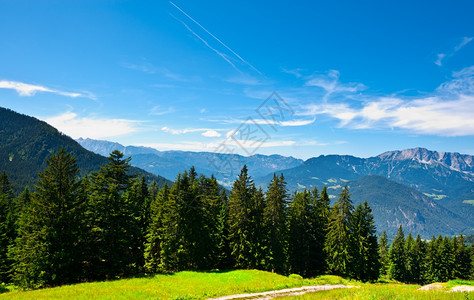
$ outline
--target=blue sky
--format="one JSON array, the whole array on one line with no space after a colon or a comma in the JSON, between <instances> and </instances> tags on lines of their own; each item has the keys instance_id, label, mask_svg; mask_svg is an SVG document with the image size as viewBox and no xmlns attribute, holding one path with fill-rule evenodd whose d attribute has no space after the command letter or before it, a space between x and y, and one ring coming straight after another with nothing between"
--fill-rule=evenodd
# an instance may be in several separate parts
<instances>
[{"instance_id":1,"label":"blue sky","mask_svg":"<svg viewBox=\"0 0 474 300\"><path fill-rule=\"evenodd\" d=\"M118 1L0 1L0 106L42 119L74 138L85 137L114 141L127 145L146 145L162 150L179 150L277 154L306 158L323 154L349 154L366 157L397 149L424 147L434 150L474 154L474 5L472 1Z\"/></svg>"}]
</instances>

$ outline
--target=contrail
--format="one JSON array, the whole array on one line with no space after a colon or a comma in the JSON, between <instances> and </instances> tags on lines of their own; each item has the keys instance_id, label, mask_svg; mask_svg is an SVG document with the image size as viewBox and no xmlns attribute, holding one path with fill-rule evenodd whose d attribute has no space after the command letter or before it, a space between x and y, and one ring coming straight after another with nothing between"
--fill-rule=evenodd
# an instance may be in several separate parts
<instances>
[{"instance_id":1,"label":"contrail","mask_svg":"<svg viewBox=\"0 0 474 300\"><path fill-rule=\"evenodd\" d=\"M263 75L262 73L251 64L245 60L239 55L234 51L218 38L215 36L205 28L198 22L195 20L179 7L171 1L170 2L171 4L181 12L188 18L196 24L206 32L232 53L244 63L246 64L254 70L261 75Z\"/></svg>"},{"instance_id":2,"label":"contrail","mask_svg":"<svg viewBox=\"0 0 474 300\"><path fill-rule=\"evenodd\" d=\"M187 24L171 14L170 15L185 26L185 28L200 40L210 49L215 52L215 53L221 57L227 62L236 70L240 73L242 73L224 54L220 52L216 49L209 45L209 43L192 30Z\"/></svg>"}]
</instances>

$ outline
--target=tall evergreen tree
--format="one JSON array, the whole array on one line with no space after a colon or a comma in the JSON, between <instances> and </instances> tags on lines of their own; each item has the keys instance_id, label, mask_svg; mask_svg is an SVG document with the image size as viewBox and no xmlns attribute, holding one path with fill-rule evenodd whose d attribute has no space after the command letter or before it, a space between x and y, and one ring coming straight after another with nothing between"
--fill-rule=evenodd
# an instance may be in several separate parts
<instances>
[{"instance_id":1,"label":"tall evergreen tree","mask_svg":"<svg viewBox=\"0 0 474 300\"><path fill-rule=\"evenodd\" d=\"M255 257L254 249L255 245L252 245L253 224L252 223L252 212L255 208L253 207L256 191L253 181L248 174L248 170L246 165L244 165L237 179L233 182L233 187L230 192L228 205L229 207L229 213L228 217L229 223L229 242L231 250L231 254L234 261L234 266L238 268L248 269L254 267Z\"/></svg>"},{"instance_id":2,"label":"tall evergreen tree","mask_svg":"<svg viewBox=\"0 0 474 300\"><path fill-rule=\"evenodd\" d=\"M423 277L425 270L426 243L422 241L420 235L418 234L409 252L410 258L410 274L409 281L417 283L423 283L424 278Z\"/></svg>"},{"instance_id":3,"label":"tall evergreen tree","mask_svg":"<svg viewBox=\"0 0 474 300\"><path fill-rule=\"evenodd\" d=\"M0 283L10 282L11 269L13 261L8 256L8 250L13 244L16 237L16 228L15 224L18 213L15 208L14 197L13 190L8 177L4 170L0 175Z\"/></svg>"},{"instance_id":4,"label":"tall evergreen tree","mask_svg":"<svg viewBox=\"0 0 474 300\"><path fill-rule=\"evenodd\" d=\"M30 203L20 216L19 225L19 233L13 253L15 261L14 271L15 269L14 279L17 284L24 287L36 287L46 285L55 285L77 281L82 278L83 244L83 226L85 198L81 183L78 179L79 170L74 157L63 149L47 160L48 166L39 176L37 191L33 196Z\"/></svg>"},{"instance_id":5,"label":"tall evergreen tree","mask_svg":"<svg viewBox=\"0 0 474 300\"><path fill-rule=\"evenodd\" d=\"M367 202L365 200L364 204L359 204L352 215L351 230L353 244L352 255L353 260L352 265L352 277L362 281L374 281L378 279L380 267L379 260L377 239L376 234L376 229L374 223L372 211Z\"/></svg>"},{"instance_id":6,"label":"tall evergreen tree","mask_svg":"<svg viewBox=\"0 0 474 300\"><path fill-rule=\"evenodd\" d=\"M415 282L414 275L412 274L413 260L413 254L412 252L415 241L412 236L411 231L406 238L405 241L404 249L405 253L405 271L406 269L405 277L403 281L408 282Z\"/></svg>"},{"instance_id":7,"label":"tall evergreen tree","mask_svg":"<svg viewBox=\"0 0 474 300\"><path fill-rule=\"evenodd\" d=\"M401 224L396 236L391 245L389 253L390 262L389 273L391 278L400 281L404 281L406 277L406 257L404 243L405 245L405 240L403 230Z\"/></svg>"},{"instance_id":8,"label":"tall evergreen tree","mask_svg":"<svg viewBox=\"0 0 474 300\"><path fill-rule=\"evenodd\" d=\"M352 258L351 255L351 246L352 244L350 232L350 224L353 211L353 207L348 188L346 185L341 192L338 199L331 210L330 220L328 226L328 232L326 238L325 249L328 255L328 267L330 272L337 275L344 276L350 275Z\"/></svg>"},{"instance_id":9,"label":"tall evergreen tree","mask_svg":"<svg viewBox=\"0 0 474 300\"><path fill-rule=\"evenodd\" d=\"M317 187L314 188L311 194L311 205L313 217L312 224L310 228L313 235L314 239L310 246L310 250L311 254L309 262L309 266L311 270L312 275L317 275L324 274L327 268L327 256L324 248L325 246L326 237L328 230L330 207L330 202L326 186L324 186L320 194L318 195Z\"/></svg>"},{"instance_id":10,"label":"tall evergreen tree","mask_svg":"<svg viewBox=\"0 0 474 300\"><path fill-rule=\"evenodd\" d=\"M285 180L282 174L279 178L275 173L266 194L266 199L264 211L264 221L266 240L266 269L280 273L284 273L286 269L287 255L287 199L288 197Z\"/></svg>"},{"instance_id":11,"label":"tall evergreen tree","mask_svg":"<svg viewBox=\"0 0 474 300\"><path fill-rule=\"evenodd\" d=\"M130 166L130 158L124 158L123 154L115 149L108 158L108 163L97 172L93 172L88 181L88 215L89 231L87 271L89 278L94 279L112 278L134 273L137 269L137 252L135 240L139 231L140 225L136 217L136 208L127 198L126 192L131 188L132 178L128 173Z\"/></svg>"},{"instance_id":12,"label":"tall evergreen tree","mask_svg":"<svg viewBox=\"0 0 474 300\"><path fill-rule=\"evenodd\" d=\"M439 272L440 266L440 256L438 251L441 240L441 235L437 239L433 236L431 240L427 243L427 249L425 259L425 267L424 282L436 282L440 280L440 276Z\"/></svg>"},{"instance_id":13,"label":"tall evergreen tree","mask_svg":"<svg viewBox=\"0 0 474 300\"><path fill-rule=\"evenodd\" d=\"M170 191L166 182L157 195L153 200L150 206L150 222L146 237L145 250L144 256L145 258L145 270L152 272L156 272L161 270L161 237L163 229L163 215L165 207L169 200L169 195Z\"/></svg>"},{"instance_id":14,"label":"tall evergreen tree","mask_svg":"<svg viewBox=\"0 0 474 300\"><path fill-rule=\"evenodd\" d=\"M315 242L315 230L317 230L314 221L316 216L311 194L309 191L305 190L301 192L295 192L290 203L288 225L289 223L289 240L288 244L289 266L289 271L305 277L310 277L315 275L311 262L313 258L312 246Z\"/></svg>"},{"instance_id":15,"label":"tall evergreen tree","mask_svg":"<svg viewBox=\"0 0 474 300\"><path fill-rule=\"evenodd\" d=\"M465 279L469 279L471 262L471 258L469 254L468 250L464 244L464 239L463 234L457 237L453 237L453 249L454 253L453 272L452 277L455 278Z\"/></svg>"},{"instance_id":16,"label":"tall evergreen tree","mask_svg":"<svg viewBox=\"0 0 474 300\"><path fill-rule=\"evenodd\" d=\"M452 279L454 263L454 255L453 246L450 239L447 237L443 237L438 249L438 254L440 257L439 273L440 277L439 278L442 282L446 282Z\"/></svg>"},{"instance_id":17,"label":"tall evergreen tree","mask_svg":"<svg viewBox=\"0 0 474 300\"><path fill-rule=\"evenodd\" d=\"M381 267L380 270L380 275L384 277L388 275L390 261L389 260L389 251L387 238L386 233L386 231L384 230L379 240L379 262Z\"/></svg>"},{"instance_id":18,"label":"tall evergreen tree","mask_svg":"<svg viewBox=\"0 0 474 300\"><path fill-rule=\"evenodd\" d=\"M228 269L232 267L231 251L229 243L229 233L228 210L228 199L226 193L224 189L222 189L219 198L220 208L219 212L217 216L217 229L216 233L217 243L217 256L216 269Z\"/></svg>"}]
</instances>

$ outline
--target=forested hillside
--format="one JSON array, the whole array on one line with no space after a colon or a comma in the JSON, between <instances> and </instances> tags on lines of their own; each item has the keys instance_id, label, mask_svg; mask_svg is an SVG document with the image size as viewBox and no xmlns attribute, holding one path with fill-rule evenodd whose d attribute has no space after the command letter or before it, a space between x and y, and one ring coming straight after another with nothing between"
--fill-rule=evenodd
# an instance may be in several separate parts
<instances>
[{"instance_id":1,"label":"forested hillside","mask_svg":"<svg viewBox=\"0 0 474 300\"><path fill-rule=\"evenodd\" d=\"M77 163L82 175L88 174L92 171L97 171L99 167L107 162L107 158L84 149L79 144L69 137L61 133L56 129L48 124L35 118L19 114L13 111L0 107L0 171L6 171L17 193L21 191L27 185L32 187L38 178L37 173L46 167L46 159L53 154L63 148L74 155L77 159ZM133 174L144 174L148 180L154 180L161 186L166 180L159 175L155 175L134 167L130 169Z\"/></svg>"}]
</instances>

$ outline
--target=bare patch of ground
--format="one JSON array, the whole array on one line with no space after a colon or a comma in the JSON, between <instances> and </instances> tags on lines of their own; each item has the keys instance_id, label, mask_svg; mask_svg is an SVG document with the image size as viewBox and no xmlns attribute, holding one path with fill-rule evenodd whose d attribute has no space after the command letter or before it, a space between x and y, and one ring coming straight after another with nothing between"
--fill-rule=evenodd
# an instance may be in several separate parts
<instances>
[{"instance_id":1,"label":"bare patch of ground","mask_svg":"<svg viewBox=\"0 0 474 300\"><path fill-rule=\"evenodd\" d=\"M436 284L431 284L423 286L424 287L419 288L419 290L427 290L425 291L436 290L443 289L444 287L442 285L438 284L434 283Z\"/></svg>"},{"instance_id":2,"label":"bare patch of ground","mask_svg":"<svg viewBox=\"0 0 474 300\"><path fill-rule=\"evenodd\" d=\"M359 286L336 285L332 285L326 284L327 285L308 286L278 290L256 293L251 293L231 295L216 298L212 298L208 300L222 300L245 299L272 299L277 297L288 296L296 296L315 292L335 289L346 288L355 288Z\"/></svg>"},{"instance_id":3,"label":"bare patch of ground","mask_svg":"<svg viewBox=\"0 0 474 300\"><path fill-rule=\"evenodd\" d=\"M451 289L450 291L453 292L474 292L474 286L460 285L461 286L456 286Z\"/></svg>"}]
</instances>

